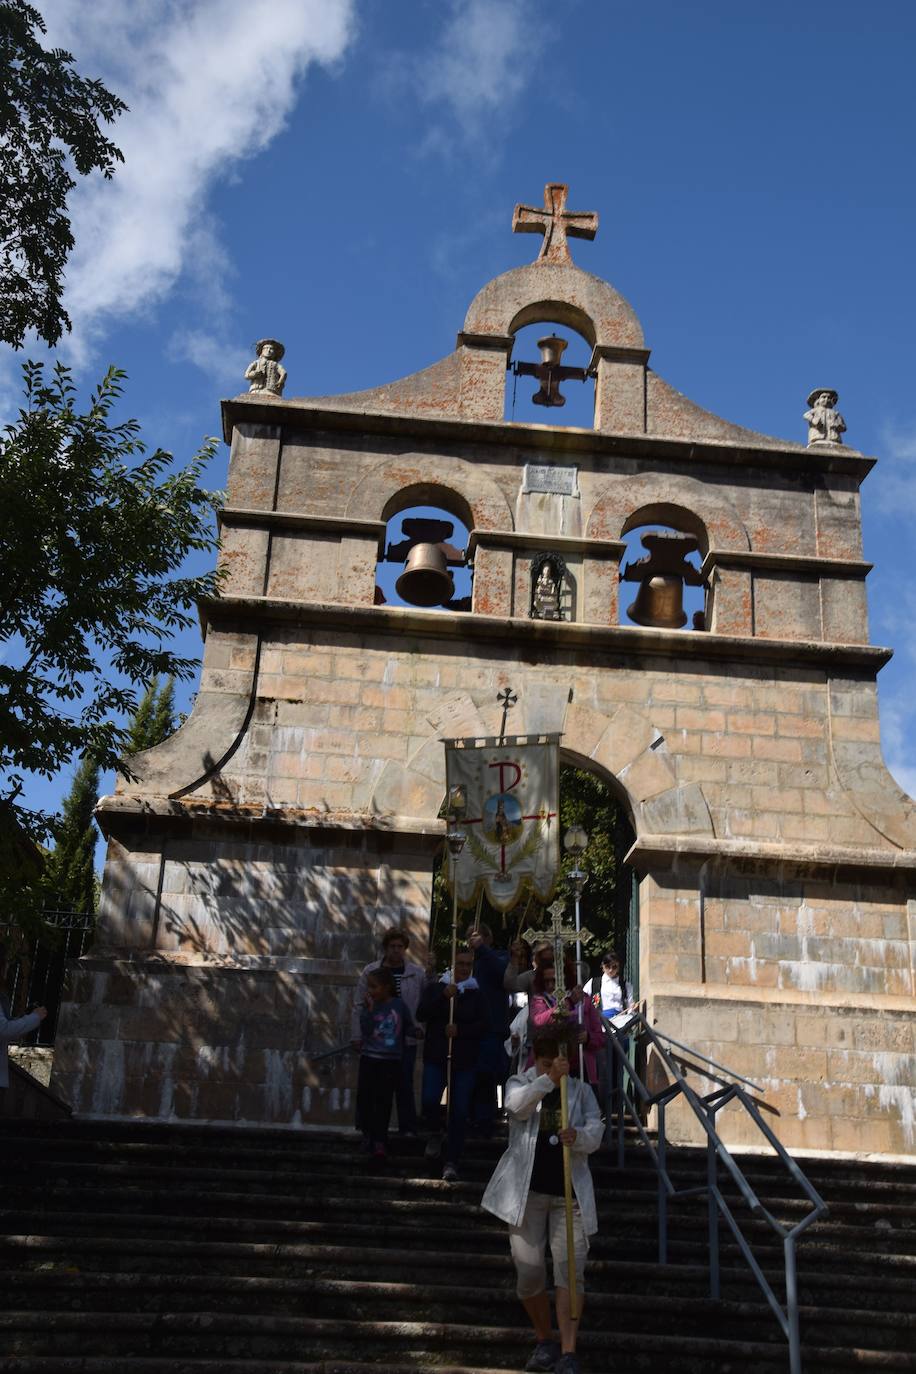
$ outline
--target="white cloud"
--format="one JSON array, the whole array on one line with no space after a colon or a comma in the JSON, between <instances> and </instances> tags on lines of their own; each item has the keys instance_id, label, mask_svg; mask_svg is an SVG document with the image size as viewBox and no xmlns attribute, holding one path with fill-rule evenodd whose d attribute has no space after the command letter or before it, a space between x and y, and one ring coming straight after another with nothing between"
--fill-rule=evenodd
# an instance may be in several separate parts
<instances>
[{"instance_id":1,"label":"white cloud","mask_svg":"<svg viewBox=\"0 0 916 1374\"><path fill-rule=\"evenodd\" d=\"M431 109L420 150L425 153L450 152L456 136L479 145L481 153L494 153L503 141L493 137L495 116L503 120L531 80L544 39L543 21L535 17L527 0L449 0L441 7L447 15L433 47L415 55L387 55L383 85L400 97L409 94Z\"/></svg>"},{"instance_id":2,"label":"white cloud","mask_svg":"<svg viewBox=\"0 0 916 1374\"><path fill-rule=\"evenodd\" d=\"M882 699L880 711L883 753L889 770L902 788L910 796L916 798L916 703L911 697L903 701L898 695L886 700Z\"/></svg>"},{"instance_id":3,"label":"white cloud","mask_svg":"<svg viewBox=\"0 0 916 1374\"><path fill-rule=\"evenodd\" d=\"M172 361L187 361L199 368L211 379L234 395L248 388L243 380L245 368L252 359L254 353L227 341L225 337L202 330L186 329L176 331L169 340L168 355Z\"/></svg>"},{"instance_id":4,"label":"white cloud","mask_svg":"<svg viewBox=\"0 0 916 1374\"><path fill-rule=\"evenodd\" d=\"M189 263L200 280L209 279L215 310L221 307L223 255L217 251L201 261L200 246L213 233L205 218L207 192L242 159L261 153L282 129L296 101L300 79L311 64L332 65L342 57L355 33L354 0L275 0L259 6L243 0L165 0L137 5L125 0L94 0L92 5L73 5L71 0L48 0L41 6L49 27L48 41L71 49L83 74L98 75L131 106L114 127L113 136L126 158L110 184L97 177L80 185L72 200L76 247L68 268L66 304L75 328L69 349L78 362L109 319L149 311L167 295Z\"/></svg>"},{"instance_id":5,"label":"white cloud","mask_svg":"<svg viewBox=\"0 0 916 1374\"><path fill-rule=\"evenodd\" d=\"M869 493L874 507L883 513L908 518L916 512L916 425L886 428L882 435L884 454L880 459L869 487Z\"/></svg>"}]
</instances>

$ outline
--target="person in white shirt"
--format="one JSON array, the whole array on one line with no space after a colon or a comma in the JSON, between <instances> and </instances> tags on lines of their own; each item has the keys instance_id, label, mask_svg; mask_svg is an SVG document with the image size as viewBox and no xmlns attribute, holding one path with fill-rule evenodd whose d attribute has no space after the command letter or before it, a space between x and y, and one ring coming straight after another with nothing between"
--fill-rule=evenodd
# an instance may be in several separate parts
<instances>
[{"instance_id":1,"label":"person in white shirt","mask_svg":"<svg viewBox=\"0 0 916 1374\"><path fill-rule=\"evenodd\" d=\"M623 1011L635 1009L633 985L628 981L621 979L621 961L616 951L610 950L601 955L602 973L600 979L589 979L584 985L583 990L586 995L590 996L603 1018L610 1019Z\"/></svg>"}]
</instances>

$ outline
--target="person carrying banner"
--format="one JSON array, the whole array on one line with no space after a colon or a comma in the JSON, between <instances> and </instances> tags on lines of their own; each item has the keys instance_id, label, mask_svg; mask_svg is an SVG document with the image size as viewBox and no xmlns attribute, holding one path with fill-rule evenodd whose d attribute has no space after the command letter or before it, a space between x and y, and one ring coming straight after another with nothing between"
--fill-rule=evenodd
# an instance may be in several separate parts
<instances>
[{"instance_id":1,"label":"person carrying banner","mask_svg":"<svg viewBox=\"0 0 916 1374\"><path fill-rule=\"evenodd\" d=\"M495 1129L497 1109L497 1085L502 1085L508 1073L509 1063L504 1047L509 1025L509 998L503 986L508 957L508 952L492 949L492 932L488 925L478 924L467 928L466 938L474 958L473 973L481 992L486 1009L487 1029L481 1040L477 1068L477 1080L471 1114L472 1124L485 1139L491 1138Z\"/></svg>"},{"instance_id":2,"label":"person carrying banner","mask_svg":"<svg viewBox=\"0 0 916 1374\"><path fill-rule=\"evenodd\" d=\"M445 1163L442 1176L448 1182L456 1181L465 1140L468 1115L476 1077L479 1046L487 1027L486 1009L473 973L473 955L469 949L456 951L454 970L425 986L417 1012L417 1019L426 1025L422 1095L422 1110L431 1132L425 1151L427 1159L439 1159L442 1149L441 1102L447 1079L448 1045L451 1040L452 1062Z\"/></svg>"},{"instance_id":3,"label":"person carrying banner","mask_svg":"<svg viewBox=\"0 0 916 1374\"><path fill-rule=\"evenodd\" d=\"M505 1096L509 1125L509 1144L484 1192L481 1207L508 1224L511 1253L517 1276L517 1292L533 1326L537 1343L527 1363L526 1370L579 1374L576 1341L583 1303L585 1263L589 1236L598 1230L594 1191L587 1156L599 1148L604 1130L592 1088L569 1077L569 1061L561 1055L556 1032L541 1031L534 1037L534 1066L508 1079ZM563 1155L569 1151L574 1199L572 1211L576 1312L573 1317L570 1289ZM550 1303L546 1285L545 1250L549 1239L552 1254L560 1345L553 1338ZM569 1127L562 1129L560 1085L565 1077L567 1085Z\"/></svg>"}]
</instances>

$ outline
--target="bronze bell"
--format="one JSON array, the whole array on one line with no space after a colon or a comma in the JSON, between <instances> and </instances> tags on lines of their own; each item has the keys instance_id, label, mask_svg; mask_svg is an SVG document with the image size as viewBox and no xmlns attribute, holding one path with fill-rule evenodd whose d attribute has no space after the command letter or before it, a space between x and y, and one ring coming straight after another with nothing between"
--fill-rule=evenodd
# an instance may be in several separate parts
<instances>
[{"instance_id":1,"label":"bronze bell","mask_svg":"<svg viewBox=\"0 0 916 1374\"><path fill-rule=\"evenodd\" d=\"M683 603L683 585L703 586L702 574L686 561L687 555L697 551L697 541L694 536L672 531L647 533L640 539L648 555L629 564L621 574L621 580L639 582L639 588L635 600L627 609L628 616L638 624L652 628L680 629L688 622Z\"/></svg>"},{"instance_id":2,"label":"bronze bell","mask_svg":"<svg viewBox=\"0 0 916 1374\"><path fill-rule=\"evenodd\" d=\"M450 600L455 592L453 580L447 569L446 554L438 543L417 543L408 553L404 569L396 583L396 592L405 601L413 605L426 608L441 605Z\"/></svg>"},{"instance_id":3,"label":"bronze bell","mask_svg":"<svg viewBox=\"0 0 916 1374\"><path fill-rule=\"evenodd\" d=\"M627 609L628 616L640 625L656 628L682 628L688 620L683 607L683 579L675 574L659 574L641 581L635 600Z\"/></svg>"}]
</instances>

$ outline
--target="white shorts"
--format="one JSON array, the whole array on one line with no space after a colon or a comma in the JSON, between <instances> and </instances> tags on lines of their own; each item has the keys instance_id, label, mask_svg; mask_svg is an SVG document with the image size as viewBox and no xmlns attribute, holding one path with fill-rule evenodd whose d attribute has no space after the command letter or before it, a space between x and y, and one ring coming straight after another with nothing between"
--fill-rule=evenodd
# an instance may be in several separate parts
<instances>
[{"instance_id":1,"label":"white shorts","mask_svg":"<svg viewBox=\"0 0 916 1374\"><path fill-rule=\"evenodd\" d=\"M546 1289L546 1271L545 1258L546 1244L549 1237L555 1287L569 1287L568 1275L565 1198L530 1191L521 1226L509 1228L510 1248L517 1275L517 1295L522 1299L533 1297ZM578 1204L573 1201L573 1216L577 1293L584 1293L584 1271L589 1245Z\"/></svg>"}]
</instances>

